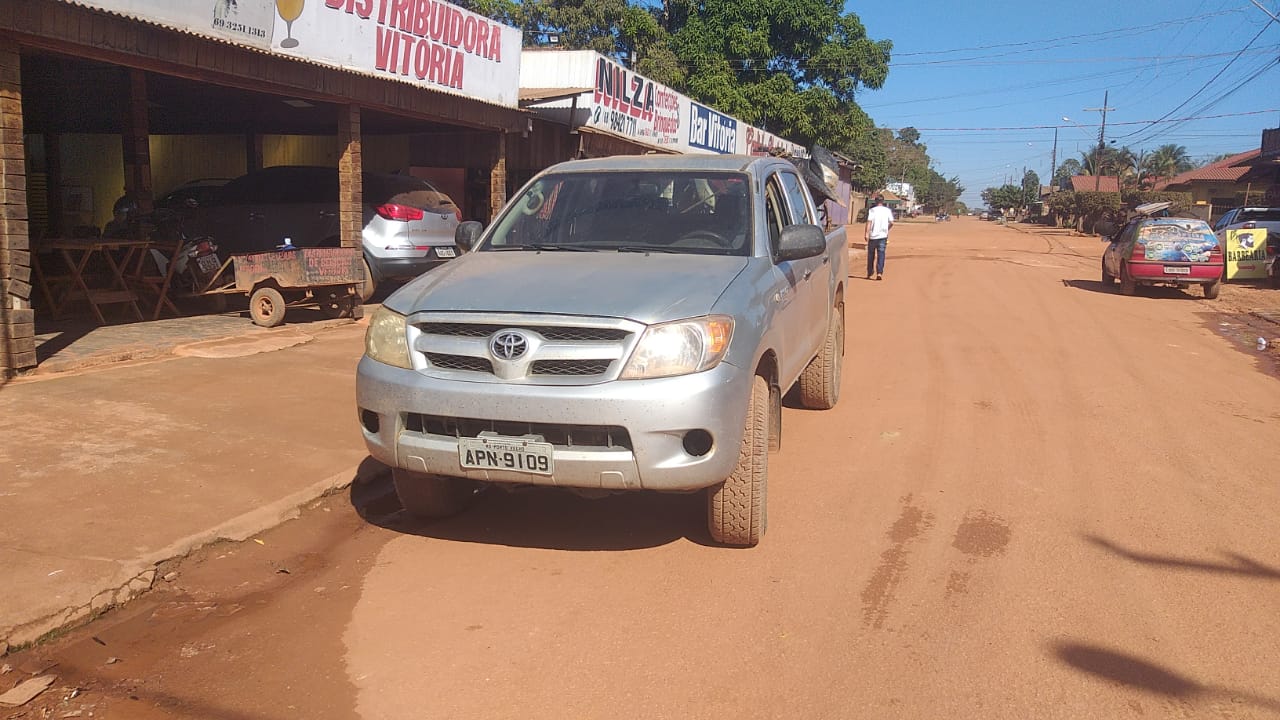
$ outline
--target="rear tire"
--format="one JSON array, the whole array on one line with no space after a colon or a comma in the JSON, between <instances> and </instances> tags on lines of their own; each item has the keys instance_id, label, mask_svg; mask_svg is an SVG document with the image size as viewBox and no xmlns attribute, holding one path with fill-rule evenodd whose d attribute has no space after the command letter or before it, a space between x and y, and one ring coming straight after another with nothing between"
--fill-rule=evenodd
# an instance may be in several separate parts
<instances>
[{"instance_id":1,"label":"rear tire","mask_svg":"<svg viewBox=\"0 0 1280 720\"><path fill-rule=\"evenodd\" d=\"M767 478L769 435L769 389L764 377L754 376L737 466L725 482L707 489L708 528L713 539L719 543L732 546L749 547L757 545L767 526Z\"/></svg>"},{"instance_id":2,"label":"rear tire","mask_svg":"<svg viewBox=\"0 0 1280 720\"><path fill-rule=\"evenodd\" d=\"M1109 287L1113 285L1116 279L1114 276L1109 273L1106 267L1105 260L1102 263L1101 275L1102 279L1102 284L1107 287Z\"/></svg>"},{"instance_id":3,"label":"rear tire","mask_svg":"<svg viewBox=\"0 0 1280 720\"><path fill-rule=\"evenodd\" d=\"M399 468L392 468L392 476L397 496L406 512L416 517L424 519L438 519L458 514L470 507L474 502L477 488L476 482L468 479L447 477L415 472Z\"/></svg>"},{"instance_id":4,"label":"rear tire","mask_svg":"<svg viewBox=\"0 0 1280 720\"><path fill-rule=\"evenodd\" d=\"M1205 299L1215 299L1219 297L1221 286L1221 280L1215 280L1214 282L1202 285Z\"/></svg>"},{"instance_id":5,"label":"rear tire","mask_svg":"<svg viewBox=\"0 0 1280 720\"><path fill-rule=\"evenodd\" d=\"M839 397L842 371L844 322L842 309L838 307L832 309L831 317L823 345L819 354L808 365L799 379L800 399L801 404L808 409L821 410L831 409L837 404Z\"/></svg>"},{"instance_id":6,"label":"rear tire","mask_svg":"<svg viewBox=\"0 0 1280 720\"><path fill-rule=\"evenodd\" d=\"M252 321L259 326L270 328L283 324L285 318L286 304L282 294L273 287L264 286L253 291L249 303L249 310Z\"/></svg>"},{"instance_id":7,"label":"rear tire","mask_svg":"<svg viewBox=\"0 0 1280 720\"><path fill-rule=\"evenodd\" d=\"M1137 284L1130 272L1127 264L1122 263L1121 267L1120 284L1120 290L1122 295L1129 296L1134 296L1137 292Z\"/></svg>"}]
</instances>

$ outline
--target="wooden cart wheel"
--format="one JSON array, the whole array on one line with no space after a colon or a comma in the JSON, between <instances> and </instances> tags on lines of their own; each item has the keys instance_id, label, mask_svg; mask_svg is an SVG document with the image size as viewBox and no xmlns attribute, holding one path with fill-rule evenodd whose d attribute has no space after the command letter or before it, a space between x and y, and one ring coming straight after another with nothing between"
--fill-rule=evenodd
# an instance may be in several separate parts
<instances>
[{"instance_id":1,"label":"wooden cart wheel","mask_svg":"<svg viewBox=\"0 0 1280 720\"><path fill-rule=\"evenodd\" d=\"M280 325L284 322L286 307L285 301L281 293L273 287L263 286L254 290L250 298L249 309L253 322L263 327L275 327Z\"/></svg>"}]
</instances>

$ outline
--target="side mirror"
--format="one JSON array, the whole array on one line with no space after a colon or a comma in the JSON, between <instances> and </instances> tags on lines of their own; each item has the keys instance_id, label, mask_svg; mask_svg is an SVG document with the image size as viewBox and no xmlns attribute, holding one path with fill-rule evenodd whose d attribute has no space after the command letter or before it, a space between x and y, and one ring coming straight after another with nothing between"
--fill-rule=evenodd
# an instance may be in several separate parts
<instances>
[{"instance_id":1,"label":"side mirror","mask_svg":"<svg viewBox=\"0 0 1280 720\"><path fill-rule=\"evenodd\" d=\"M789 261L818 256L826 250L826 240L819 226L806 225L791 225L784 228L780 237L779 261Z\"/></svg>"},{"instance_id":2,"label":"side mirror","mask_svg":"<svg viewBox=\"0 0 1280 720\"><path fill-rule=\"evenodd\" d=\"M455 230L455 243L465 252L470 251L478 241L482 234L484 228L483 224L477 221L466 221L459 224Z\"/></svg>"}]
</instances>

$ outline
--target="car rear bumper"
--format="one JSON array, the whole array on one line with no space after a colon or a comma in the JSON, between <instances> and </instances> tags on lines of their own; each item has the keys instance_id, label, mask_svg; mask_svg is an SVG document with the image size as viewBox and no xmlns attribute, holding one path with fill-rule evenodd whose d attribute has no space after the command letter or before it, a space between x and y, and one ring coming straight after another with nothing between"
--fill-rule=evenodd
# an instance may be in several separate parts
<instances>
[{"instance_id":1,"label":"car rear bumper","mask_svg":"<svg viewBox=\"0 0 1280 720\"><path fill-rule=\"evenodd\" d=\"M409 279L414 278L448 261L435 257L434 251L425 257L385 257L367 256L374 276L379 279Z\"/></svg>"},{"instance_id":2,"label":"car rear bumper","mask_svg":"<svg viewBox=\"0 0 1280 720\"><path fill-rule=\"evenodd\" d=\"M1128 267L1131 277L1138 282L1152 282L1186 284L1207 284L1220 280L1223 275L1223 264L1140 262L1129 261ZM1184 274L1173 272L1167 272L1165 268L1187 268L1188 272Z\"/></svg>"},{"instance_id":3,"label":"car rear bumper","mask_svg":"<svg viewBox=\"0 0 1280 720\"><path fill-rule=\"evenodd\" d=\"M711 370L684 376L649 380L614 381L584 386L554 386L445 380L364 358L359 363L357 374L357 406L362 433L371 456L386 464L418 472L496 482L617 490L693 491L725 481L737 463L752 374L725 362ZM477 426L492 426L502 435L522 435L524 425L553 445L554 475L542 475L518 471L464 469L460 462L457 436L475 437ZM709 451L691 455L684 438L694 430L706 431L712 437ZM600 437L602 428L612 429L608 444L590 440L584 445L564 442L563 433Z\"/></svg>"}]
</instances>

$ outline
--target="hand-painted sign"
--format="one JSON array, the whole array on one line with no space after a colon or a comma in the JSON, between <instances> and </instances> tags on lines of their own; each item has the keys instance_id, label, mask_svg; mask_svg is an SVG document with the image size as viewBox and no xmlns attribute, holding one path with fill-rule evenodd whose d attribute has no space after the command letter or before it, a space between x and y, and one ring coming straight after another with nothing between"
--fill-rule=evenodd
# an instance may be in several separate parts
<instances>
[{"instance_id":1,"label":"hand-painted sign","mask_svg":"<svg viewBox=\"0 0 1280 720\"><path fill-rule=\"evenodd\" d=\"M232 41L265 49L270 47L275 7L273 0L188 0L182 3L171 0L68 0L76 4L97 8L129 17L182 29L194 33ZM282 4L288 4L291 0L280 0Z\"/></svg>"},{"instance_id":2,"label":"hand-painted sign","mask_svg":"<svg viewBox=\"0 0 1280 720\"><path fill-rule=\"evenodd\" d=\"M738 122L735 118L722 114L695 102L690 102L688 133L688 143L691 147L704 149L715 153L726 154L736 153L738 145Z\"/></svg>"},{"instance_id":3,"label":"hand-painted sign","mask_svg":"<svg viewBox=\"0 0 1280 720\"><path fill-rule=\"evenodd\" d=\"M1259 279L1267 277L1266 260L1266 249L1267 229L1263 228L1227 230L1225 251L1228 279Z\"/></svg>"},{"instance_id":4,"label":"hand-painted sign","mask_svg":"<svg viewBox=\"0 0 1280 720\"><path fill-rule=\"evenodd\" d=\"M658 146L674 145L679 143L680 97L678 93L630 71L599 55L596 59L596 67L592 109L588 124Z\"/></svg>"},{"instance_id":5,"label":"hand-painted sign","mask_svg":"<svg viewBox=\"0 0 1280 720\"><path fill-rule=\"evenodd\" d=\"M440 0L304 0L281 0L277 0L276 51L360 72L392 77L513 107L518 105L520 31Z\"/></svg>"}]
</instances>

